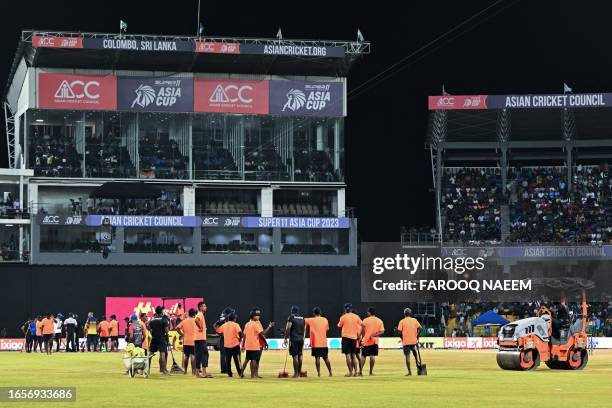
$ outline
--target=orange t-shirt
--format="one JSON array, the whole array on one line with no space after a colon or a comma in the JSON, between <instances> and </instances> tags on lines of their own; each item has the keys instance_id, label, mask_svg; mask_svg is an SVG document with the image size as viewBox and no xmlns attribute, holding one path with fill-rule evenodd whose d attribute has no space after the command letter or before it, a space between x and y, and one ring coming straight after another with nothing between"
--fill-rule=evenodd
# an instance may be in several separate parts
<instances>
[{"instance_id":1,"label":"orange t-shirt","mask_svg":"<svg viewBox=\"0 0 612 408\"><path fill-rule=\"evenodd\" d=\"M198 312L195 318L195 320L197 320L201 323L202 329L198 329L196 325L195 341L196 340L205 340L207 339L206 330L206 323L204 314L202 312Z\"/></svg>"},{"instance_id":2,"label":"orange t-shirt","mask_svg":"<svg viewBox=\"0 0 612 408\"><path fill-rule=\"evenodd\" d=\"M329 325L328 321L325 317L319 316L314 317L305 319L306 326L310 327L310 344L311 348L323 348L328 347L327 340L327 333L329 329Z\"/></svg>"},{"instance_id":3,"label":"orange t-shirt","mask_svg":"<svg viewBox=\"0 0 612 408\"><path fill-rule=\"evenodd\" d=\"M37 319L36 324L36 336L42 336L42 321L38 321Z\"/></svg>"},{"instance_id":4,"label":"orange t-shirt","mask_svg":"<svg viewBox=\"0 0 612 408\"><path fill-rule=\"evenodd\" d=\"M259 334L263 332L263 327L260 321L252 321L247 322L244 328L245 344L245 350L250 351L256 351L261 350L261 346L260 341Z\"/></svg>"},{"instance_id":5,"label":"orange t-shirt","mask_svg":"<svg viewBox=\"0 0 612 408\"><path fill-rule=\"evenodd\" d=\"M197 330L197 326L195 322L195 318L190 317L182 321L177 327L177 329L179 328L183 331L184 335L183 344L187 346L195 346L195 337Z\"/></svg>"},{"instance_id":6,"label":"orange t-shirt","mask_svg":"<svg viewBox=\"0 0 612 408\"><path fill-rule=\"evenodd\" d=\"M148 334L147 324L143 320L139 320L140 323L142 328L143 341L142 346L143 349L148 350L149 343Z\"/></svg>"},{"instance_id":7,"label":"orange t-shirt","mask_svg":"<svg viewBox=\"0 0 612 408\"><path fill-rule=\"evenodd\" d=\"M100 322L98 326L100 331L100 337L108 337L109 335L110 324L108 321L104 320Z\"/></svg>"},{"instance_id":8,"label":"orange t-shirt","mask_svg":"<svg viewBox=\"0 0 612 408\"><path fill-rule=\"evenodd\" d=\"M115 337L118 336L118 322L115 320L111 320L110 323L109 328L110 326L110 335L111 337Z\"/></svg>"},{"instance_id":9,"label":"orange t-shirt","mask_svg":"<svg viewBox=\"0 0 612 408\"><path fill-rule=\"evenodd\" d=\"M353 339L357 339L361 330L362 320L356 314L352 313L346 313L342 315L337 326L341 328L341 336L346 338Z\"/></svg>"},{"instance_id":10,"label":"orange t-shirt","mask_svg":"<svg viewBox=\"0 0 612 408\"><path fill-rule=\"evenodd\" d=\"M41 323L42 333L44 335L50 334L54 334L54 319L44 318Z\"/></svg>"},{"instance_id":11,"label":"orange t-shirt","mask_svg":"<svg viewBox=\"0 0 612 408\"><path fill-rule=\"evenodd\" d=\"M383 331L384 333L384 325L382 320L375 316L369 316L363 320L363 324L365 327L365 331L363 339L363 345L366 346L376 345L380 342L378 337L372 337L373 334Z\"/></svg>"},{"instance_id":12,"label":"orange t-shirt","mask_svg":"<svg viewBox=\"0 0 612 408\"><path fill-rule=\"evenodd\" d=\"M224 348L232 348L236 347L240 345L240 334L241 330L240 326L237 322L229 321L224 323L224 324L217 328L217 333L223 335L224 343Z\"/></svg>"},{"instance_id":13,"label":"orange t-shirt","mask_svg":"<svg viewBox=\"0 0 612 408\"><path fill-rule=\"evenodd\" d=\"M401 333L403 345L415 345L417 342L417 335L421 326L419 322L414 318L410 317L406 317L399 322L398 329Z\"/></svg>"}]
</instances>

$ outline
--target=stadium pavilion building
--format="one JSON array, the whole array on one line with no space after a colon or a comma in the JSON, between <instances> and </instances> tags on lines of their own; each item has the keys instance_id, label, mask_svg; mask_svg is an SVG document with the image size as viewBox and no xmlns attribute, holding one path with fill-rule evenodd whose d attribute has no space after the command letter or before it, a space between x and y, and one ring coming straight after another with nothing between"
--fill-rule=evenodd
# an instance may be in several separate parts
<instances>
[{"instance_id":1,"label":"stadium pavilion building","mask_svg":"<svg viewBox=\"0 0 612 408\"><path fill-rule=\"evenodd\" d=\"M17 262L11 266L14 277L5 287L9 301L34 313L52 307L59 310L90 309L101 314L105 295L199 295L238 306L243 311L256 304L272 313L288 302L306 303L313 292L335 309L345 267L357 266L357 221L345 203L344 158L344 119L346 115L346 77L353 63L370 50L369 42L190 37L37 31L23 31L4 94L10 168L0 170L4 195L0 228L3 260ZM83 293L51 300L36 288L24 296L22 288L40 285L49 279L55 287ZM353 280L354 288L345 289L358 294L358 280ZM326 277L333 270L340 270L336 278Z\"/></svg>"}]
</instances>

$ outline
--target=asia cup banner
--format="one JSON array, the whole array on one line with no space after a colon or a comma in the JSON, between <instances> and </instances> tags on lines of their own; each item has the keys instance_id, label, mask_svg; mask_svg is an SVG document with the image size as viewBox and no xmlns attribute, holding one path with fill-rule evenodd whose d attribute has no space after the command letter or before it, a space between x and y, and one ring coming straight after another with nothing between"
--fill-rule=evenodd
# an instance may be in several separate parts
<instances>
[{"instance_id":1,"label":"asia cup banner","mask_svg":"<svg viewBox=\"0 0 612 408\"><path fill-rule=\"evenodd\" d=\"M230 113L253 114L269 114L269 81L265 80L258 81L240 80L195 79L195 112L215 112Z\"/></svg>"},{"instance_id":2,"label":"asia cup banner","mask_svg":"<svg viewBox=\"0 0 612 408\"><path fill-rule=\"evenodd\" d=\"M193 78L185 77L119 77L117 91L117 106L119 110L128 111L184 112L192 112L194 103L193 94Z\"/></svg>"},{"instance_id":3,"label":"asia cup banner","mask_svg":"<svg viewBox=\"0 0 612 408\"><path fill-rule=\"evenodd\" d=\"M168 298L163 299L160 297L105 297L105 316L115 315L119 324L119 333L122 334L125 328L123 318L129 317L133 314L139 315L145 312L149 317L153 316L155 308L160 305L164 306L167 314L171 315L175 314L181 309L183 314L192 308L197 309L197 303L203 301L203 298L186 298L183 306L183 298L172 299Z\"/></svg>"},{"instance_id":4,"label":"asia cup banner","mask_svg":"<svg viewBox=\"0 0 612 408\"><path fill-rule=\"evenodd\" d=\"M586 94L540 94L518 95L453 95L429 96L428 103L429 110L475 110L498 109L532 109L555 108L601 108L612 107L612 93L590 93Z\"/></svg>"},{"instance_id":5,"label":"asia cup banner","mask_svg":"<svg viewBox=\"0 0 612 408\"><path fill-rule=\"evenodd\" d=\"M344 112L343 93L343 82L325 82L282 80L272 80L270 83L270 114L298 116L312 116L335 117L343 116Z\"/></svg>"},{"instance_id":6,"label":"asia cup banner","mask_svg":"<svg viewBox=\"0 0 612 408\"><path fill-rule=\"evenodd\" d=\"M115 76L57 74L47 73L39 73L38 78L38 108L80 109L87 110L117 110L117 84Z\"/></svg>"}]
</instances>

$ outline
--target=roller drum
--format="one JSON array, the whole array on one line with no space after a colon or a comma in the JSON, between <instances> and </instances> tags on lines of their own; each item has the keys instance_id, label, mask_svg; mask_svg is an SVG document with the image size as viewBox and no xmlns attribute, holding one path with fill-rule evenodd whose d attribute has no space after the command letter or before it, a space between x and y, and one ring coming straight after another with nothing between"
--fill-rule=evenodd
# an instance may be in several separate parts
<instances>
[{"instance_id":1,"label":"roller drum","mask_svg":"<svg viewBox=\"0 0 612 408\"><path fill-rule=\"evenodd\" d=\"M521 353L518 351L498 351L496 359L497 359L497 363L499 367L505 370L523 370L521 363Z\"/></svg>"}]
</instances>

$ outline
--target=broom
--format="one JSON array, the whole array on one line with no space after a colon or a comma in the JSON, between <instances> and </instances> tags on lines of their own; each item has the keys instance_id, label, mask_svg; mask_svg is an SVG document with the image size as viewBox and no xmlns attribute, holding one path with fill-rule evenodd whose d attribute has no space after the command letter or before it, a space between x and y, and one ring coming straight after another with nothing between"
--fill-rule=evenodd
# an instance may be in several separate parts
<instances>
[{"instance_id":1,"label":"broom","mask_svg":"<svg viewBox=\"0 0 612 408\"><path fill-rule=\"evenodd\" d=\"M278 378L287 378L289 377L289 373L286 370L286 366L288 358L289 352L289 347L287 347L286 352L285 360L283 370L278 373Z\"/></svg>"},{"instance_id":2,"label":"broom","mask_svg":"<svg viewBox=\"0 0 612 408\"><path fill-rule=\"evenodd\" d=\"M427 368L426 364L423 364L421 358L419 345L417 340L416 349L417 347L418 360L417 371L417 375L422 376L420 375L427 376Z\"/></svg>"}]
</instances>

